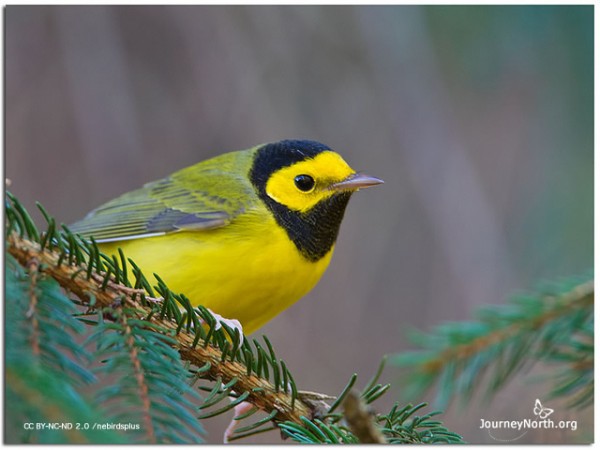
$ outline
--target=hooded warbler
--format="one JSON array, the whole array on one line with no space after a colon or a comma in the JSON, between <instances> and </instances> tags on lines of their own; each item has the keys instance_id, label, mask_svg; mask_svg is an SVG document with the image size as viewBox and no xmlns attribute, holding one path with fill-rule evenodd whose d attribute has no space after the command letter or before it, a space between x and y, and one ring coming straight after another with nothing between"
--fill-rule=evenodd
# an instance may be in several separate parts
<instances>
[{"instance_id":1,"label":"hooded warbler","mask_svg":"<svg viewBox=\"0 0 600 450\"><path fill-rule=\"evenodd\" d=\"M352 193L359 189L379 184L384 181L354 171L339 155L321 143L304 140L285 140L218 156L183 169L163 179L151 182L102 205L71 226L71 230L85 237L93 236L105 254L117 254L119 246L146 274L157 273L173 291L184 293L194 305L200 304L222 316L240 321L245 333L251 333L297 301L314 287L329 264L345 209Z\"/></svg>"}]
</instances>

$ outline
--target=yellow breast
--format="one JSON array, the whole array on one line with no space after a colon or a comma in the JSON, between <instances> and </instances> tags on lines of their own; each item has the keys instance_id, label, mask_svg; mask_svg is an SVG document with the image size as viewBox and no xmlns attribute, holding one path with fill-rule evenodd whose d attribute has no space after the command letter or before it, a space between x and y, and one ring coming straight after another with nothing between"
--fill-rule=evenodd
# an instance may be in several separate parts
<instances>
[{"instance_id":1,"label":"yellow breast","mask_svg":"<svg viewBox=\"0 0 600 450\"><path fill-rule=\"evenodd\" d=\"M270 215L262 213L244 215L226 227L199 232L181 232L158 237L112 243L100 244L100 250L108 254L116 254L118 246L138 265L150 280L152 273L157 273L172 291L185 294L194 305L202 305L228 319L239 319L246 334L251 333L297 301L314 287L326 269L333 253L333 246L326 256L313 263L303 257L285 232Z\"/></svg>"}]
</instances>

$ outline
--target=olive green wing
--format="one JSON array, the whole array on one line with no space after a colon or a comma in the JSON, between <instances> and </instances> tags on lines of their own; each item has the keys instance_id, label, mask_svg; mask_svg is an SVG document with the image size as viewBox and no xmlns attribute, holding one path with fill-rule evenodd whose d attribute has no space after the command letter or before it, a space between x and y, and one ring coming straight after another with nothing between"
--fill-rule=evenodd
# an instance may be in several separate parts
<instances>
[{"instance_id":1,"label":"olive green wing","mask_svg":"<svg viewBox=\"0 0 600 450\"><path fill-rule=\"evenodd\" d=\"M255 192L247 176L252 161L248 150L226 154L184 169L164 179L149 183L140 189L125 194L103 205L89 213L84 219L71 225L70 230L85 237L93 236L97 242L108 242L157 236L180 231L201 231L225 226L257 201Z\"/></svg>"}]
</instances>

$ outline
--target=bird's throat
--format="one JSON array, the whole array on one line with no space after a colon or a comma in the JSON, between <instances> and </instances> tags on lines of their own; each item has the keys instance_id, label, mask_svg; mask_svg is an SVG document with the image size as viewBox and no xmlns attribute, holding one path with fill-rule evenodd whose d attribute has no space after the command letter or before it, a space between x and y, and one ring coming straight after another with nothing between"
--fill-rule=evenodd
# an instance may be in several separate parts
<instances>
[{"instance_id":1,"label":"bird's throat","mask_svg":"<svg viewBox=\"0 0 600 450\"><path fill-rule=\"evenodd\" d=\"M274 215L277 223L284 229L299 251L307 260L314 262L319 260L329 253L336 241L345 210L351 195L351 192L343 192L331 196L322 201L306 212L294 211L276 202L267 196L262 198Z\"/></svg>"}]
</instances>

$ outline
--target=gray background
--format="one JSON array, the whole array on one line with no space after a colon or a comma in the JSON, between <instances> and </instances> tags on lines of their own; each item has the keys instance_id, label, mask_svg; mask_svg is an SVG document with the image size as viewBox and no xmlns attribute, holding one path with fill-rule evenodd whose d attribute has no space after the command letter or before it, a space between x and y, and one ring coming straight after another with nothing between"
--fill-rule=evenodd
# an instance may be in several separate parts
<instances>
[{"instance_id":1,"label":"gray background","mask_svg":"<svg viewBox=\"0 0 600 450\"><path fill-rule=\"evenodd\" d=\"M336 394L355 370L366 383L384 354L410 348L405 335L410 328L427 329L442 322L469 319L474 307L501 302L511 293L531 287L539 280L581 273L593 266L593 7L414 7L410 6L192 7L26 7L7 7L5 24L6 176L12 180L11 190L32 210L37 199L58 219L69 224L105 200L216 154L285 138L318 139L340 152L353 167L384 179L387 184L355 195L347 211L332 264L319 285L299 303L263 328L291 369L300 388ZM489 404L474 403L464 410L453 405L442 419L471 443L494 442L479 426L481 419L530 417L535 398L542 398L547 389L520 376ZM578 431L531 431L520 442L589 442L592 438L592 411L570 412L554 401L555 419L579 420ZM394 384L391 394L377 406L382 410L403 393L396 370L388 367L383 379ZM206 422L209 443L219 441L226 417ZM277 432L247 442L280 442Z\"/></svg>"}]
</instances>

